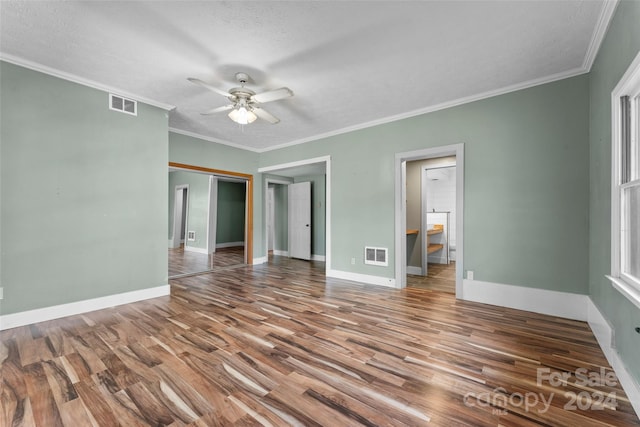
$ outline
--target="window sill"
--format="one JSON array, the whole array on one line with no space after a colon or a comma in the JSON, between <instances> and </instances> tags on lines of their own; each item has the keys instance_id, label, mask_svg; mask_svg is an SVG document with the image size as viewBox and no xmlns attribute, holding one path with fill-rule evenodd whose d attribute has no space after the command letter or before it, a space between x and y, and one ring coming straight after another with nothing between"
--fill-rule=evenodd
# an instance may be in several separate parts
<instances>
[{"instance_id":1,"label":"window sill","mask_svg":"<svg viewBox=\"0 0 640 427\"><path fill-rule=\"evenodd\" d=\"M611 281L614 288L616 289L635 305L636 307L640 308L640 290L639 290L625 282L619 278L606 275L607 278Z\"/></svg>"}]
</instances>

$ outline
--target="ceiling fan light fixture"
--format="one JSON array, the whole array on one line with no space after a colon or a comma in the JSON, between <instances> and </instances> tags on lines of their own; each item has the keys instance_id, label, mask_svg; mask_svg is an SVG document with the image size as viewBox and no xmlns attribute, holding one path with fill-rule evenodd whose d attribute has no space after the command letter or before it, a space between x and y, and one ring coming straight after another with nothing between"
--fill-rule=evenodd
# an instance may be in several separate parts
<instances>
[{"instance_id":1,"label":"ceiling fan light fixture","mask_svg":"<svg viewBox=\"0 0 640 427\"><path fill-rule=\"evenodd\" d=\"M255 121L257 117L253 111L249 110L243 106L233 109L228 115L230 119L239 124L244 125L249 124Z\"/></svg>"}]
</instances>

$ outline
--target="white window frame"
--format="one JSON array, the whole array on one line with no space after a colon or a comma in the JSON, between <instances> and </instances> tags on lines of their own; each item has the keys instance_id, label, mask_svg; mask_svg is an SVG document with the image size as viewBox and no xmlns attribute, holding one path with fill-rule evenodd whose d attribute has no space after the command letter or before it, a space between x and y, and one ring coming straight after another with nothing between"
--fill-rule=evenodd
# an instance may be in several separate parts
<instances>
[{"instance_id":1,"label":"white window frame","mask_svg":"<svg viewBox=\"0 0 640 427\"><path fill-rule=\"evenodd\" d=\"M611 274L606 276L611 282L614 287L640 309L640 281L622 271L622 266L624 243L622 217L622 194L624 190L633 187L640 186L640 166L637 155L637 151L640 147L640 121L637 109L640 109L640 102L638 98L640 94L640 52L634 60L612 93L612 150L611 225ZM625 96L629 96L635 104L636 110L631 119L631 153L635 153L636 160L632 160L632 179L626 183L622 183L622 127L621 98Z\"/></svg>"}]
</instances>

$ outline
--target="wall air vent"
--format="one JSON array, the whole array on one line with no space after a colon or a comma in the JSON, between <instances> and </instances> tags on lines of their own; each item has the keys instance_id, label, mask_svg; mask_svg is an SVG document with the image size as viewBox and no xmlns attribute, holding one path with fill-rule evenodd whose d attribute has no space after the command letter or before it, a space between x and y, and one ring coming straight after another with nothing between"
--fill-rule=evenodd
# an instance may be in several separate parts
<instances>
[{"instance_id":1,"label":"wall air vent","mask_svg":"<svg viewBox=\"0 0 640 427\"><path fill-rule=\"evenodd\" d=\"M113 94L109 94L109 108L112 110L121 112L132 115L137 115L137 103L136 101L121 97Z\"/></svg>"},{"instance_id":2,"label":"wall air vent","mask_svg":"<svg viewBox=\"0 0 640 427\"><path fill-rule=\"evenodd\" d=\"M388 248L369 247L365 247L365 252L364 263L366 264L382 266L388 266Z\"/></svg>"}]
</instances>

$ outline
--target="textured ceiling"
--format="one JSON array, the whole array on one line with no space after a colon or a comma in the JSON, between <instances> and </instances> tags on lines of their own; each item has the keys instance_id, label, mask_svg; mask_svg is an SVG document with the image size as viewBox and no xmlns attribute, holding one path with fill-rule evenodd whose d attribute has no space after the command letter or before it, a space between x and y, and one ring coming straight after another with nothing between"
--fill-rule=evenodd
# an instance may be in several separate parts
<instances>
[{"instance_id":1,"label":"textured ceiling","mask_svg":"<svg viewBox=\"0 0 640 427\"><path fill-rule=\"evenodd\" d=\"M170 128L257 151L302 142L451 105L588 71L616 3L597 1L534 1L396 1L198 2L180 1L134 2L89 1L77 2L0 1L0 51L2 59L98 84L123 94L177 107L170 113ZM257 92L287 86L295 92L294 98L264 104L264 108L282 120L276 126L260 120L241 128L223 113L205 117L198 113L229 103L224 97L187 81L187 77L196 77L224 90L237 86L233 75L241 70L252 77L249 87Z\"/></svg>"}]
</instances>

